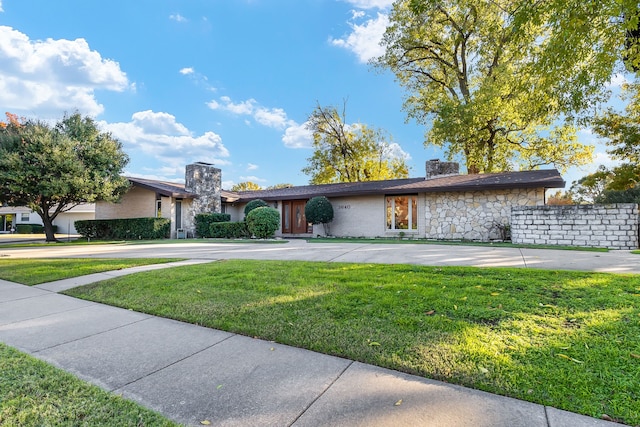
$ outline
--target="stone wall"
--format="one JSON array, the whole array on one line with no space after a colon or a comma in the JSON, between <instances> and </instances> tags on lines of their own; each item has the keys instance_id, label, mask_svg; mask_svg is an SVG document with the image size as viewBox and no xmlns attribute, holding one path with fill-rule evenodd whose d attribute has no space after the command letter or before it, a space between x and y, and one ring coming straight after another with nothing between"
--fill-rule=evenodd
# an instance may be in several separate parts
<instances>
[{"instance_id":1,"label":"stone wall","mask_svg":"<svg viewBox=\"0 0 640 427\"><path fill-rule=\"evenodd\" d=\"M639 219L639 209L637 204L612 204L610 205L585 205L522 207L513 207L511 214L511 224L512 242L518 244L541 244L607 248L612 249L636 249L639 245L638 227Z\"/></svg>"},{"instance_id":2,"label":"stone wall","mask_svg":"<svg viewBox=\"0 0 640 427\"><path fill-rule=\"evenodd\" d=\"M425 237L431 239L460 240L488 241L502 239L500 228L509 224L511 219L511 208L518 206L533 206L544 205L544 189L506 189L488 191L428 193L425 196Z\"/></svg>"}]
</instances>

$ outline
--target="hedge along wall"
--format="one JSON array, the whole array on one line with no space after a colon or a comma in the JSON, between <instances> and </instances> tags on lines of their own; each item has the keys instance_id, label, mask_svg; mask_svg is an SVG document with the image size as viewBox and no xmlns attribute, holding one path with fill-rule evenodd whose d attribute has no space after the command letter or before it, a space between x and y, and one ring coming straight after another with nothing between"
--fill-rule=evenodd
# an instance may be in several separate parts
<instances>
[{"instance_id":1,"label":"hedge along wall","mask_svg":"<svg viewBox=\"0 0 640 427\"><path fill-rule=\"evenodd\" d=\"M87 220L76 221L75 226L79 234L86 238L107 239L122 239L126 240L143 239L160 239L169 237L171 224L171 220L167 218L134 218L130 219L119 219Z\"/></svg>"},{"instance_id":2,"label":"hedge along wall","mask_svg":"<svg viewBox=\"0 0 640 427\"><path fill-rule=\"evenodd\" d=\"M535 244L564 245L584 247L596 247L614 249L637 249L639 245L639 206L635 204L612 204L610 205L578 205L556 206L516 207L511 208L511 234L512 242L518 244Z\"/></svg>"}]
</instances>

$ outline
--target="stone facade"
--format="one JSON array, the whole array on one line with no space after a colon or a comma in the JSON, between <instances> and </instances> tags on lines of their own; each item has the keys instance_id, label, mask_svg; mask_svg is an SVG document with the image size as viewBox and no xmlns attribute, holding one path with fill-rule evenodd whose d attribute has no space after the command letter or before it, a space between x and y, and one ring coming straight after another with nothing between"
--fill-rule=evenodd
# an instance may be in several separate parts
<instances>
[{"instance_id":1,"label":"stone facade","mask_svg":"<svg viewBox=\"0 0 640 427\"><path fill-rule=\"evenodd\" d=\"M514 207L511 214L512 236L513 243L522 244L537 244L560 245L587 247L597 247L613 249L636 249L639 245L639 209L637 204L612 204L610 205L584 205L524 207Z\"/></svg>"},{"instance_id":2,"label":"stone facade","mask_svg":"<svg viewBox=\"0 0 640 427\"><path fill-rule=\"evenodd\" d=\"M210 164L199 162L187 165L185 176L185 190L198 196L193 202L192 207L193 211L197 213L206 213L221 212L221 170Z\"/></svg>"},{"instance_id":3,"label":"stone facade","mask_svg":"<svg viewBox=\"0 0 640 427\"><path fill-rule=\"evenodd\" d=\"M429 193L425 194L425 237L431 239L488 241L502 239L501 229L508 225L511 219L511 208L517 206L533 206L544 205L544 189L538 188L536 189L512 189L485 191Z\"/></svg>"}]
</instances>

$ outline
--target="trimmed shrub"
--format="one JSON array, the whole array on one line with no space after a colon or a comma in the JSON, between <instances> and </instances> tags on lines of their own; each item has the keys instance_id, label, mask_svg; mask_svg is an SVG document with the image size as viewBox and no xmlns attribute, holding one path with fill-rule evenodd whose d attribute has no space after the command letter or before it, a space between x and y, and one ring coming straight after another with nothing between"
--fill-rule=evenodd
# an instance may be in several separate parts
<instances>
[{"instance_id":1,"label":"trimmed shrub","mask_svg":"<svg viewBox=\"0 0 640 427\"><path fill-rule=\"evenodd\" d=\"M259 199L255 199L247 203L247 204L244 209L245 220L250 211L251 211L257 208L262 207L268 207L268 203L263 200Z\"/></svg>"},{"instance_id":2,"label":"trimmed shrub","mask_svg":"<svg viewBox=\"0 0 640 427\"><path fill-rule=\"evenodd\" d=\"M329 200L324 196L319 196L311 199L305 204L305 216L308 222L315 224L325 224L331 222L334 217L334 210Z\"/></svg>"},{"instance_id":3,"label":"trimmed shrub","mask_svg":"<svg viewBox=\"0 0 640 427\"><path fill-rule=\"evenodd\" d=\"M247 227L250 233L257 238L268 238L272 236L279 227L280 223L280 216L278 210L268 207L259 207L250 211L246 218Z\"/></svg>"},{"instance_id":4,"label":"trimmed shrub","mask_svg":"<svg viewBox=\"0 0 640 427\"><path fill-rule=\"evenodd\" d=\"M15 228L17 233L22 234L44 234L44 226L40 224L16 224ZM57 234L58 227L57 225L52 225L53 232Z\"/></svg>"},{"instance_id":5,"label":"trimmed shrub","mask_svg":"<svg viewBox=\"0 0 640 427\"><path fill-rule=\"evenodd\" d=\"M210 227L212 223L226 222L230 221L231 217L229 214L215 213L204 213L195 215L195 231L197 237L214 237L210 235Z\"/></svg>"},{"instance_id":6,"label":"trimmed shrub","mask_svg":"<svg viewBox=\"0 0 640 427\"><path fill-rule=\"evenodd\" d=\"M170 233L171 221L167 218L135 218L131 219L93 220L75 221L76 230L85 238L134 240L141 239L159 239L168 237Z\"/></svg>"},{"instance_id":7,"label":"trimmed shrub","mask_svg":"<svg viewBox=\"0 0 640 427\"><path fill-rule=\"evenodd\" d=\"M17 233L20 234L31 234L33 230L32 225L28 224L17 224L15 227Z\"/></svg>"},{"instance_id":8,"label":"trimmed shrub","mask_svg":"<svg viewBox=\"0 0 640 427\"><path fill-rule=\"evenodd\" d=\"M210 237L215 238L246 238L250 237L246 222L215 222L210 225L210 229L209 233Z\"/></svg>"}]
</instances>

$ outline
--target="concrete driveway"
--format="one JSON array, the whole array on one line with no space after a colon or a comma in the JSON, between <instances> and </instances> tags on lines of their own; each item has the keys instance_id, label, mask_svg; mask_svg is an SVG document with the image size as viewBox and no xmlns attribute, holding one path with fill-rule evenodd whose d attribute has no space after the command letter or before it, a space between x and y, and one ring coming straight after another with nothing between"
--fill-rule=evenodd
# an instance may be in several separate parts
<instances>
[{"instance_id":1,"label":"concrete driveway","mask_svg":"<svg viewBox=\"0 0 640 427\"><path fill-rule=\"evenodd\" d=\"M640 274L640 255L635 255L628 251L599 252L474 246L426 244L338 243L309 243L305 240L293 240L283 243L238 243L190 242L146 244L123 244L57 247L0 248L0 258L101 257L121 257L128 258L151 257L165 257L208 260L229 259L300 260L310 261L405 264L493 267L556 269Z\"/></svg>"}]
</instances>

